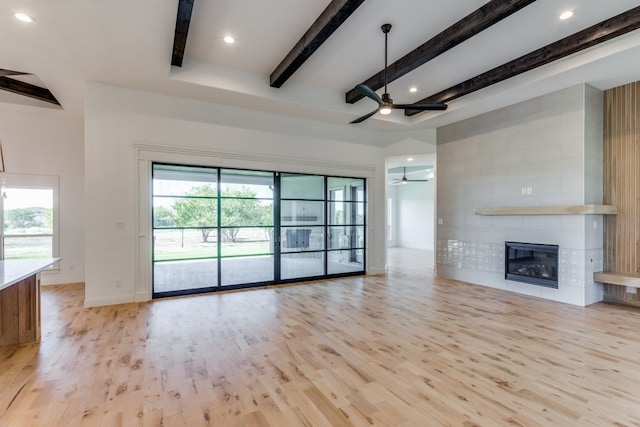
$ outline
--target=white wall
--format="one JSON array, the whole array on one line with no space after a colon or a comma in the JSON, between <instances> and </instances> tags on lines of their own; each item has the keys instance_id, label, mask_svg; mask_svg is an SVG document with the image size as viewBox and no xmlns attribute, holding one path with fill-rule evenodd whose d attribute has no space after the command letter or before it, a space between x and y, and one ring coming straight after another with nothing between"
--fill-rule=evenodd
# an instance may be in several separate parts
<instances>
[{"instance_id":1,"label":"white wall","mask_svg":"<svg viewBox=\"0 0 640 427\"><path fill-rule=\"evenodd\" d=\"M83 123L81 119L68 118L62 111L45 109L34 107L0 104L0 138L2 142L6 172L13 174L53 175L59 177L59 255L62 259L59 270L43 273L42 284L76 283L84 281L84 229L84 166Z\"/></svg>"},{"instance_id":2,"label":"white wall","mask_svg":"<svg viewBox=\"0 0 640 427\"><path fill-rule=\"evenodd\" d=\"M602 216L563 215L474 216L475 208L490 207L568 205L602 202L602 94L594 88L580 85L527 101L438 129L437 219L443 222L437 229L436 268L439 275L572 304L587 305L602 299L602 288L593 282L593 272L603 268ZM560 247L559 290L504 280L504 241L556 244ZM532 194L522 195L522 187L532 188ZM597 229L592 228L595 219Z\"/></svg>"},{"instance_id":3,"label":"white wall","mask_svg":"<svg viewBox=\"0 0 640 427\"><path fill-rule=\"evenodd\" d=\"M385 188L384 149L313 136L314 131L305 136L287 133L286 126L279 132L230 126L225 123L238 123L256 116L264 123L268 123L271 115L98 84L90 83L86 86L85 117L86 210L86 305L100 305L147 299L150 295L149 278L150 261L144 259L145 249L150 243L148 215L144 210L149 204L149 194L137 190L144 187L150 159L183 163L355 176L369 175L368 252L367 273L383 273L385 264L384 219ZM289 119L296 131L306 123L303 119ZM316 122L310 122L310 130L320 125ZM283 120L279 115L272 120ZM116 288L118 280L123 284Z\"/></svg>"},{"instance_id":4,"label":"white wall","mask_svg":"<svg viewBox=\"0 0 640 427\"><path fill-rule=\"evenodd\" d=\"M396 185L396 220L397 224L396 229L397 234L396 245L400 247L425 250L434 250L434 188L433 179L428 182L410 183L403 185Z\"/></svg>"}]
</instances>

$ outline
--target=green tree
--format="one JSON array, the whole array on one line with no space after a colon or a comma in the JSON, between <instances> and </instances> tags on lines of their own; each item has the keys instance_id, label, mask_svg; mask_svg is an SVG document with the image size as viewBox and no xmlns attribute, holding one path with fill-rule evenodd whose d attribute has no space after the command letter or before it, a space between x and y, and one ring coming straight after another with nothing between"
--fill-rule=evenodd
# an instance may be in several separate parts
<instances>
[{"instance_id":1,"label":"green tree","mask_svg":"<svg viewBox=\"0 0 640 427\"><path fill-rule=\"evenodd\" d=\"M193 227L200 228L203 242L207 242L211 232L217 225L217 207L216 190L212 187L207 185L192 188L187 194L188 198L177 200L173 205L173 209L175 213L175 224L180 227Z\"/></svg>"},{"instance_id":2,"label":"green tree","mask_svg":"<svg viewBox=\"0 0 640 427\"><path fill-rule=\"evenodd\" d=\"M52 230L53 226L53 214L51 209L40 207L32 207L28 208L19 208L8 210L5 214L5 230L12 230L21 232L25 232L27 229L36 228L46 230Z\"/></svg>"},{"instance_id":3,"label":"green tree","mask_svg":"<svg viewBox=\"0 0 640 427\"><path fill-rule=\"evenodd\" d=\"M226 191L221 202L222 211L221 218L221 225L228 228L221 229L223 241L228 241L235 242L240 229L235 226L267 227L273 225L273 212L271 204L265 204L256 198L256 192L246 187L239 189Z\"/></svg>"},{"instance_id":4,"label":"green tree","mask_svg":"<svg viewBox=\"0 0 640 427\"><path fill-rule=\"evenodd\" d=\"M222 194L221 207L221 226L226 228L221 229L221 239L228 242L235 242L240 230L237 226L267 227L273 225L273 212L271 204L265 204L256 198L256 192L245 187L239 189L227 190ZM201 228L203 242L207 242L210 234L217 226L217 202L215 189L209 186L193 187L188 193L189 197L176 201L173 206L175 213L176 226Z\"/></svg>"},{"instance_id":5,"label":"green tree","mask_svg":"<svg viewBox=\"0 0 640 427\"><path fill-rule=\"evenodd\" d=\"M154 222L154 227L171 227L176 225L176 213L174 209L170 209L163 206L159 206L153 208Z\"/></svg>"}]
</instances>

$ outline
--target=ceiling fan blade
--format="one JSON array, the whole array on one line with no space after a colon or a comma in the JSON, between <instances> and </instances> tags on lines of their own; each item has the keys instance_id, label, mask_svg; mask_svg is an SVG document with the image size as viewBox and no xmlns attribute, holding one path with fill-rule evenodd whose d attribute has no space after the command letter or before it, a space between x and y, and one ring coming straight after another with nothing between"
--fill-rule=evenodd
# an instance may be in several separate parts
<instances>
[{"instance_id":1,"label":"ceiling fan blade","mask_svg":"<svg viewBox=\"0 0 640 427\"><path fill-rule=\"evenodd\" d=\"M360 123L372 116L378 112L378 109L377 109L373 111L372 112L358 118L350 122L350 124L355 124Z\"/></svg>"},{"instance_id":2,"label":"ceiling fan blade","mask_svg":"<svg viewBox=\"0 0 640 427\"><path fill-rule=\"evenodd\" d=\"M382 100L379 96L379 95L368 86L363 84L360 84L355 87L356 91L369 98L375 101L380 105L384 104Z\"/></svg>"},{"instance_id":3,"label":"ceiling fan blade","mask_svg":"<svg viewBox=\"0 0 640 427\"><path fill-rule=\"evenodd\" d=\"M393 104L393 108L399 109L412 110L424 111L431 110L446 110L448 106L443 103L430 103L426 104Z\"/></svg>"}]
</instances>

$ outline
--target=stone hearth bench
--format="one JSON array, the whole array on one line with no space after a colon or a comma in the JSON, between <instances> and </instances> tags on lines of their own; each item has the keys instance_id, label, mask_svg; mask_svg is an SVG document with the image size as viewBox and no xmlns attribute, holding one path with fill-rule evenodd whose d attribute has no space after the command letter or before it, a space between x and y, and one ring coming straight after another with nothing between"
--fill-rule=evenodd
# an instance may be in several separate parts
<instances>
[{"instance_id":1,"label":"stone hearth bench","mask_svg":"<svg viewBox=\"0 0 640 427\"><path fill-rule=\"evenodd\" d=\"M640 276L633 276L629 274L613 272L608 272L594 272L594 281L601 283L640 288Z\"/></svg>"}]
</instances>

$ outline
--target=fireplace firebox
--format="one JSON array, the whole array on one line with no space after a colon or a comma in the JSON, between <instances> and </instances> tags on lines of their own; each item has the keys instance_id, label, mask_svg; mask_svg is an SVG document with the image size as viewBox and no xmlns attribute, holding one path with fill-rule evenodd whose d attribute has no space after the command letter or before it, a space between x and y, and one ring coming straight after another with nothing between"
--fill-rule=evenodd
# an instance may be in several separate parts
<instances>
[{"instance_id":1,"label":"fireplace firebox","mask_svg":"<svg viewBox=\"0 0 640 427\"><path fill-rule=\"evenodd\" d=\"M505 279L533 284L558 289L558 245L539 244L515 242L505 242Z\"/></svg>"}]
</instances>

